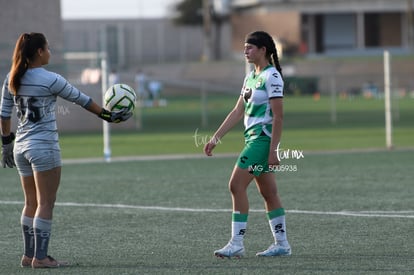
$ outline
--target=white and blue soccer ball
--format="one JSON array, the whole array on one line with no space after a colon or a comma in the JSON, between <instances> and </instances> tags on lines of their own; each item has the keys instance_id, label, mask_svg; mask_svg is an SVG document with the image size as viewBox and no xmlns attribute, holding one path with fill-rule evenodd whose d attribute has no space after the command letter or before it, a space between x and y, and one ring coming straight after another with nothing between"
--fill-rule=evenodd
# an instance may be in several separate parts
<instances>
[{"instance_id":1,"label":"white and blue soccer ball","mask_svg":"<svg viewBox=\"0 0 414 275\"><path fill-rule=\"evenodd\" d=\"M124 109L125 107L128 108L128 112L133 112L135 108L136 100L136 94L134 90L129 86L125 84L115 84L108 89L105 93L104 98L104 105L107 110L112 111L118 111Z\"/></svg>"}]
</instances>

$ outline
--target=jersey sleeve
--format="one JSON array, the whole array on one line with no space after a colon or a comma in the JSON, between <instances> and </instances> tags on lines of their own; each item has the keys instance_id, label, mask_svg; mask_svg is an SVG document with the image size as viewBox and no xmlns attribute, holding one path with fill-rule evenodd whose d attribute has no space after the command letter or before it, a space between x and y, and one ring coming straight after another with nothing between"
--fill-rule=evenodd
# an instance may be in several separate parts
<instances>
[{"instance_id":1,"label":"jersey sleeve","mask_svg":"<svg viewBox=\"0 0 414 275\"><path fill-rule=\"evenodd\" d=\"M12 113L14 104L13 98L9 91L8 86L8 77L5 78L2 88L2 91L0 107L0 114L1 118L6 119L12 118L11 117Z\"/></svg>"},{"instance_id":2,"label":"jersey sleeve","mask_svg":"<svg viewBox=\"0 0 414 275\"><path fill-rule=\"evenodd\" d=\"M269 100L271 98L281 98L283 97L283 93L284 83L282 78L280 74L277 70L273 70L275 71L270 72L266 81L266 90L268 93Z\"/></svg>"},{"instance_id":3,"label":"jersey sleeve","mask_svg":"<svg viewBox=\"0 0 414 275\"><path fill-rule=\"evenodd\" d=\"M92 100L89 96L85 94L72 85L64 78L60 75L56 73L56 79L52 84L50 88L52 92L53 93L58 96L63 98L71 102L79 105L85 108L89 105Z\"/></svg>"}]
</instances>

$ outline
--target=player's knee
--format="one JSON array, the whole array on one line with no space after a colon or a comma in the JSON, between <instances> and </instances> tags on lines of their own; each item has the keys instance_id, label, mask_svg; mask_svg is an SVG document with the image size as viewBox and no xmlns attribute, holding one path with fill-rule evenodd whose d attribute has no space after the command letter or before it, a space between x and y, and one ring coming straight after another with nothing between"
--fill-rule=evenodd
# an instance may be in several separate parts
<instances>
[{"instance_id":1,"label":"player's knee","mask_svg":"<svg viewBox=\"0 0 414 275\"><path fill-rule=\"evenodd\" d=\"M243 185L235 181L230 181L229 186L229 190L231 194L236 195L241 193L245 193L247 188Z\"/></svg>"},{"instance_id":2,"label":"player's knee","mask_svg":"<svg viewBox=\"0 0 414 275\"><path fill-rule=\"evenodd\" d=\"M259 189L259 191L261 195L266 202L271 202L277 200L278 196L277 189Z\"/></svg>"}]
</instances>

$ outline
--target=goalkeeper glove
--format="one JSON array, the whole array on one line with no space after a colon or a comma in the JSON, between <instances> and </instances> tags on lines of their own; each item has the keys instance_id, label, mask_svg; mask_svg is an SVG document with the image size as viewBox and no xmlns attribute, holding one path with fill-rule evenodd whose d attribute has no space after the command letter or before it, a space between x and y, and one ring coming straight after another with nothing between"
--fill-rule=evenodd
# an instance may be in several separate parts
<instances>
[{"instance_id":1,"label":"goalkeeper glove","mask_svg":"<svg viewBox=\"0 0 414 275\"><path fill-rule=\"evenodd\" d=\"M109 111L103 108L100 114L98 116L104 120L111 123L118 123L124 121L125 121L131 117L132 116L132 112L130 112L129 113L128 108L123 108L122 110L114 112L115 111Z\"/></svg>"},{"instance_id":2,"label":"goalkeeper glove","mask_svg":"<svg viewBox=\"0 0 414 275\"><path fill-rule=\"evenodd\" d=\"M1 161L3 168L9 167L12 168L15 166L14 155L13 157L14 141L15 137L14 133L10 133L10 135L6 136L2 136L2 146L1 151L2 157Z\"/></svg>"}]
</instances>

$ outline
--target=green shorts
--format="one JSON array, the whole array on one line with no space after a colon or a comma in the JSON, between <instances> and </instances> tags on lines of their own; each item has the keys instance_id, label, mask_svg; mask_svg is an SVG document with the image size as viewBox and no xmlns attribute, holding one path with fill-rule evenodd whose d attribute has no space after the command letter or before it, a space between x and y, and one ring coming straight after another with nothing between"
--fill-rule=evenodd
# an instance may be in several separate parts
<instances>
[{"instance_id":1,"label":"green shorts","mask_svg":"<svg viewBox=\"0 0 414 275\"><path fill-rule=\"evenodd\" d=\"M261 128L255 127L257 129L251 129L245 132L245 146L238 158L236 163L239 168L244 169L248 169L250 173L255 176L259 176L260 174L268 172L268 160L271 138L264 133Z\"/></svg>"}]
</instances>

